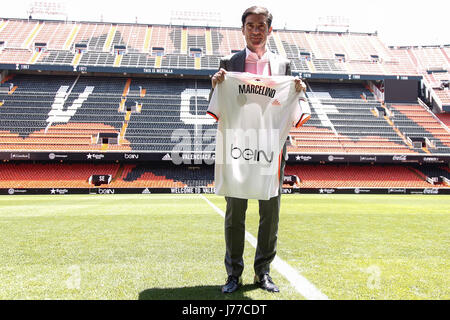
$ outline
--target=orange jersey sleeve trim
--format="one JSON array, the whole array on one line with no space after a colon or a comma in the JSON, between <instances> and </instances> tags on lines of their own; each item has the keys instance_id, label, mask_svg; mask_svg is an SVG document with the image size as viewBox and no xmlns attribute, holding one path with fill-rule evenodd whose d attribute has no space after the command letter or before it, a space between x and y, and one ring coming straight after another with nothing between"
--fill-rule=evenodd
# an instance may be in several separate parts
<instances>
[{"instance_id":1,"label":"orange jersey sleeve trim","mask_svg":"<svg viewBox=\"0 0 450 320\"><path fill-rule=\"evenodd\" d=\"M216 121L219 121L218 117L213 113L209 111L207 111L207 114L214 118Z\"/></svg>"},{"instance_id":2,"label":"orange jersey sleeve trim","mask_svg":"<svg viewBox=\"0 0 450 320\"><path fill-rule=\"evenodd\" d=\"M282 152L281 152L278 159L278 181L280 180L281 174L281 166L282 156Z\"/></svg>"},{"instance_id":3,"label":"orange jersey sleeve trim","mask_svg":"<svg viewBox=\"0 0 450 320\"><path fill-rule=\"evenodd\" d=\"M311 117L311 115L309 114L302 114L302 115L299 120L295 126L297 128L298 128L304 125Z\"/></svg>"}]
</instances>

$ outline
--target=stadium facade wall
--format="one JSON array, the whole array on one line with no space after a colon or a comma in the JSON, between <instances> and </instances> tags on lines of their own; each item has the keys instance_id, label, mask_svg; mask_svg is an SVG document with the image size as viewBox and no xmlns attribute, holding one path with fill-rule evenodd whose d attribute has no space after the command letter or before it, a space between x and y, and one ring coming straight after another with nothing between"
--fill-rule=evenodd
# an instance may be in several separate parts
<instances>
[{"instance_id":1,"label":"stadium facade wall","mask_svg":"<svg viewBox=\"0 0 450 320\"><path fill-rule=\"evenodd\" d=\"M128 152L0 152L0 161L52 161L56 162L65 161L72 161L110 162L114 161L127 162L173 162L175 157L173 153L142 152L142 153ZM290 153L287 162L291 164L302 163L392 163L396 164L409 163L450 164L450 155L415 155L369 154L365 155L357 154L306 154ZM214 162L214 154L208 153L192 153L187 154L176 154L181 164L203 164L212 165Z\"/></svg>"},{"instance_id":2,"label":"stadium facade wall","mask_svg":"<svg viewBox=\"0 0 450 320\"><path fill-rule=\"evenodd\" d=\"M63 72L86 73L137 74L168 75L199 76L208 77L214 75L217 71L217 69L199 69L201 70L189 69L159 68L125 67L82 66L82 65L73 66L67 65L51 65L29 64L0 64L0 70L23 71L54 71ZM324 73L305 73L293 71L293 76L298 76L303 79L354 80L383 80L387 79L398 80L421 80L423 77L419 75L415 76L395 75L360 74L362 75L354 74Z\"/></svg>"},{"instance_id":3,"label":"stadium facade wall","mask_svg":"<svg viewBox=\"0 0 450 320\"><path fill-rule=\"evenodd\" d=\"M215 190L211 187L195 187L173 188L112 188L105 187L101 188L16 188L0 188L0 195L56 195L82 194L86 195L91 194L99 195L126 194L213 194ZM377 194L402 195L410 194L433 195L450 195L450 188L283 188L283 194Z\"/></svg>"}]
</instances>

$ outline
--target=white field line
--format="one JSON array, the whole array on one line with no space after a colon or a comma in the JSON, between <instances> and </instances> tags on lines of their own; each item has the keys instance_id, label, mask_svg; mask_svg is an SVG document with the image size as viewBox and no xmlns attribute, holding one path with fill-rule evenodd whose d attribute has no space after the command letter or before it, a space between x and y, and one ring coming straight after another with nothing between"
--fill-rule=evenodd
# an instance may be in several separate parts
<instances>
[{"instance_id":1,"label":"white field line","mask_svg":"<svg viewBox=\"0 0 450 320\"><path fill-rule=\"evenodd\" d=\"M297 291L308 300L328 300L329 298L319 290L309 281L306 278L299 274L297 270L296 270L280 258L277 255L272 263L272 265L275 269L286 278ZM203 195L201 193L200 197L206 201L218 214L225 218L225 213L211 202ZM246 240L256 249L257 239L253 235L246 231L245 236Z\"/></svg>"}]
</instances>

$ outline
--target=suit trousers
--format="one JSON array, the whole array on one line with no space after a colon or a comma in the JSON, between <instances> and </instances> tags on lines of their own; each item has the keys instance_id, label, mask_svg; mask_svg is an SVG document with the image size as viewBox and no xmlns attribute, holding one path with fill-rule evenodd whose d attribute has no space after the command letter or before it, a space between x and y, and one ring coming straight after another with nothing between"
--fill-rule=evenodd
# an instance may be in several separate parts
<instances>
[{"instance_id":1,"label":"suit trousers","mask_svg":"<svg viewBox=\"0 0 450 320\"><path fill-rule=\"evenodd\" d=\"M259 275L270 272L270 264L276 256L276 250L281 196L284 174L286 147L284 145L280 168L280 183L278 196L273 197L268 200L259 200L259 225L254 263L254 270L256 275ZM242 274L244 267L243 257L245 238L245 222L248 199L244 199L229 197L225 197L227 204L225 218L225 240L226 244L225 265L227 274L238 277Z\"/></svg>"}]
</instances>

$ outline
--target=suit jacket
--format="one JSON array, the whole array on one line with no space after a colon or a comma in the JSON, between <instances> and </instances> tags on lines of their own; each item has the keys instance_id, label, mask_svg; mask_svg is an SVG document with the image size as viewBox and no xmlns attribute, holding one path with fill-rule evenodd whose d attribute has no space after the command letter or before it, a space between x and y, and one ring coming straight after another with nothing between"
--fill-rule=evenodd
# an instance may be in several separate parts
<instances>
[{"instance_id":1,"label":"suit jacket","mask_svg":"<svg viewBox=\"0 0 450 320\"><path fill-rule=\"evenodd\" d=\"M238 72L244 72L245 70L246 48L240 51L231 55L221 58L219 68L223 68L227 71ZM287 59L268 50L269 58L269 63L271 75L291 75L291 71L290 60ZM214 88L210 92L209 99L210 101Z\"/></svg>"},{"instance_id":2,"label":"suit jacket","mask_svg":"<svg viewBox=\"0 0 450 320\"><path fill-rule=\"evenodd\" d=\"M245 68L246 50L244 49L234 54L221 58L220 63L220 68L223 68L228 71L240 72L244 72ZM268 50L269 59L269 63L271 72L271 75L291 75L290 61L287 59Z\"/></svg>"}]
</instances>

